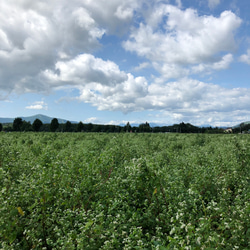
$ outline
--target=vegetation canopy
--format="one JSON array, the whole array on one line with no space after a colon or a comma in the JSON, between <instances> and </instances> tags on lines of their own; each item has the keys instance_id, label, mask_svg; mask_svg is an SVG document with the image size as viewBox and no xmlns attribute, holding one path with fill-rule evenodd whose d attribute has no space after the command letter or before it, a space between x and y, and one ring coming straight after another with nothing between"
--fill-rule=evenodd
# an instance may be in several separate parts
<instances>
[{"instance_id":1,"label":"vegetation canopy","mask_svg":"<svg viewBox=\"0 0 250 250\"><path fill-rule=\"evenodd\" d=\"M250 249L250 135L222 135L170 133L166 134L142 133L31 133L12 132L14 133L0 133L0 249L107 249L235 249Z\"/></svg>"}]
</instances>

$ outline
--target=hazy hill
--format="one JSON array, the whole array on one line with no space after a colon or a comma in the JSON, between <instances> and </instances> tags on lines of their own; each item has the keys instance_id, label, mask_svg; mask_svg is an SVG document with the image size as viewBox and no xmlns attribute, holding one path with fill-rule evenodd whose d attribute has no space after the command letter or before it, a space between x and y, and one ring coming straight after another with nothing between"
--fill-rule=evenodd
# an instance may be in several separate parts
<instances>
[{"instance_id":1,"label":"hazy hill","mask_svg":"<svg viewBox=\"0 0 250 250\"><path fill-rule=\"evenodd\" d=\"M37 119L41 120L44 124L48 124L52 122L50 121L55 117L51 117L40 114L37 115L25 117L19 117L23 120L27 122L30 122L31 124ZM13 122L15 118L0 118L0 123L13 123ZM59 118L57 118L59 123L66 123L67 121L67 120ZM77 123L78 122L70 121L73 123Z\"/></svg>"},{"instance_id":2,"label":"hazy hill","mask_svg":"<svg viewBox=\"0 0 250 250\"><path fill-rule=\"evenodd\" d=\"M247 122L243 122L232 127L233 129L238 128L241 126L244 126L250 124L250 121L245 121Z\"/></svg>"}]
</instances>

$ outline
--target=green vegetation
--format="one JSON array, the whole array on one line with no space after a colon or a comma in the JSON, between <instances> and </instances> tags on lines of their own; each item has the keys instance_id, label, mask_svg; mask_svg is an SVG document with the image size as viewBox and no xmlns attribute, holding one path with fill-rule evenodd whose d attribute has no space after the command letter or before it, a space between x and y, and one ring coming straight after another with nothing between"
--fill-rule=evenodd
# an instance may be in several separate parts
<instances>
[{"instance_id":1,"label":"green vegetation","mask_svg":"<svg viewBox=\"0 0 250 250\"><path fill-rule=\"evenodd\" d=\"M137 126L131 126L129 122L125 126L117 125L113 125L93 124L91 123L85 124L81 122L77 123L55 118L51 119L50 123L47 122L50 118L42 115L35 116L29 117L24 120L20 117L14 119L12 123L4 123L2 129L6 132L16 132L20 131L25 132L29 132L33 131L38 132L102 132L115 133L126 132L149 133L190 133L207 133L211 134L228 133L250 133L250 122L244 122L231 128L224 129L217 127L198 127L188 123L181 122L180 124L176 124L168 126L155 126L151 127L149 123L147 122L140 124ZM45 122L42 121L38 118L35 119L32 124L26 120L31 120L35 118L35 117L41 117ZM1 130L1 124L0 126L0 132Z\"/></svg>"},{"instance_id":2,"label":"green vegetation","mask_svg":"<svg viewBox=\"0 0 250 250\"><path fill-rule=\"evenodd\" d=\"M127 133L114 134L98 133L0 133L0 249L108 249L250 249L250 135L230 135L184 134L175 133L161 134L149 133L145 134Z\"/></svg>"},{"instance_id":3,"label":"green vegetation","mask_svg":"<svg viewBox=\"0 0 250 250\"><path fill-rule=\"evenodd\" d=\"M59 123L57 118L53 118L55 119L52 119L50 126L50 130L51 132L55 132L59 127Z\"/></svg>"},{"instance_id":4,"label":"green vegetation","mask_svg":"<svg viewBox=\"0 0 250 250\"><path fill-rule=\"evenodd\" d=\"M34 131L39 132L43 124L41 120L37 119L33 122L32 126Z\"/></svg>"},{"instance_id":5,"label":"green vegetation","mask_svg":"<svg viewBox=\"0 0 250 250\"><path fill-rule=\"evenodd\" d=\"M128 122L125 126L115 125L111 125L93 124L91 123L85 124L81 122L72 124L69 120L64 123L59 123L58 118L53 118L50 123L44 123L39 119L35 119L32 125L28 120L28 122L19 117L14 119L13 124L5 124L4 131L9 132L16 131L28 132L32 131L39 132L103 132L114 133L127 132L150 133L165 133L169 132L180 133L225 133L224 129L216 127L215 128L209 127L197 127L189 123L185 123L175 124L170 126L166 126L158 127L160 126L151 127L149 123L143 123L138 126L131 126ZM240 132L245 131L243 125ZM238 133L237 129L233 132Z\"/></svg>"}]
</instances>

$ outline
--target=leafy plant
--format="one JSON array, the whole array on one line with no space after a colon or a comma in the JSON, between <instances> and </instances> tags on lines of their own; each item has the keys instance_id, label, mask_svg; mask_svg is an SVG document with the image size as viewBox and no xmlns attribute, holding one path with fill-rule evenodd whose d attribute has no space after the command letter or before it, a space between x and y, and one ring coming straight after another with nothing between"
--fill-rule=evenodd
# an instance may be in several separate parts
<instances>
[{"instance_id":1,"label":"leafy plant","mask_svg":"<svg viewBox=\"0 0 250 250\"><path fill-rule=\"evenodd\" d=\"M188 134L140 134L126 133L122 134L88 133L30 133L0 133L0 249L147 249L248 249L250 245L250 194L250 159L249 155L250 141L249 135L216 135L206 134L202 135Z\"/></svg>"}]
</instances>

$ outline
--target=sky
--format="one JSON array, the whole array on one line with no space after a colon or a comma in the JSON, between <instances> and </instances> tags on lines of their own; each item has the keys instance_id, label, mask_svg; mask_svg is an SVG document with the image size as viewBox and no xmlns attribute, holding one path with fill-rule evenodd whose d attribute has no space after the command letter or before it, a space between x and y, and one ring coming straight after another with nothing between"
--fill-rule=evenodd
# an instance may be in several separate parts
<instances>
[{"instance_id":1,"label":"sky","mask_svg":"<svg viewBox=\"0 0 250 250\"><path fill-rule=\"evenodd\" d=\"M147 122L162 125L170 125L183 122L199 126L205 125L218 126L232 126L250 120L250 0L98 0L0 0L0 117L16 117L40 114L80 122L102 124L143 123Z\"/></svg>"}]
</instances>

